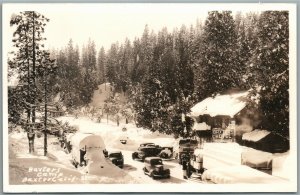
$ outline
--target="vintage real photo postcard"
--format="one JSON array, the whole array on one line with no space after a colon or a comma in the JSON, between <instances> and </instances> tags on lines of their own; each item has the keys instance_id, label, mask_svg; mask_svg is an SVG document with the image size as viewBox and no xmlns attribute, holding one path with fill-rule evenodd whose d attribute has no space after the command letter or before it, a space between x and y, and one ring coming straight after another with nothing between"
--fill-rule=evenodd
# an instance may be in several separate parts
<instances>
[{"instance_id":1,"label":"vintage real photo postcard","mask_svg":"<svg viewBox=\"0 0 300 195\"><path fill-rule=\"evenodd\" d=\"M5 192L293 192L297 191L296 63L296 4L157 4L153 3L93 4L25 4L3 4L3 123L4 173L3 183Z\"/></svg>"}]
</instances>

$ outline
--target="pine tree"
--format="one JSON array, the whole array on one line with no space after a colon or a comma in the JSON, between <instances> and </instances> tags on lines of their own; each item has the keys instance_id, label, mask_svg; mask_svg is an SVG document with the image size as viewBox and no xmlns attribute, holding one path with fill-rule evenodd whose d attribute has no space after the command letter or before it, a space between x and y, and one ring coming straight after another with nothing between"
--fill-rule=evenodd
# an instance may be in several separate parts
<instances>
[{"instance_id":1,"label":"pine tree","mask_svg":"<svg viewBox=\"0 0 300 195\"><path fill-rule=\"evenodd\" d=\"M110 50L108 52L106 67L106 76L108 83L109 81L111 85L114 86L117 80L117 74L116 70L118 66L118 49L119 51L118 43L114 43L113 45L112 43Z\"/></svg>"},{"instance_id":2,"label":"pine tree","mask_svg":"<svg viewBox=\"0 0 300 195\"><path fill-rule=\"evenodd\" d=\"M221 93L229 89L239 86L240 81L241 77L238 72L239 66L236 62L236 46L237 38L235 30L235 24L230 11L224 11L220 12L216 11L211 11L213 12L209 12L209 16L206 20L203 33L201 53L198 55L198 59L194 63L194 67L199 70L196 72L201 75L197 75L195 82L197 85L199 100L210 96L219 93Z\"/></svg>"},{"instance_id":3,"label":"pine tree","mask_svg":"<svg viewBox=\"0 0 300 195\"><path fill-rule=\"evenodd\" d=\"M98 85L96 67L96 54L95 43L89 39L87 46L82 48L82 59L81 63L82 67L82 71L81 72L82 78L81 82L82 82L80 94L80 98L84 105L87 105L91 100L94 93L94 90L96 90Z\"/></svg>"},{"instance_id":4,"label":"pine tree","mask_svg":"<svg viewBox=\"0 0 300 195\"><path fill-rule=\"evenodd\" d=\"M81 101L78 95L81 89L80 88L82 82L80 81L82 80L81 75L81 71L79 65L79 54L78 47L74 48L73 46L73 42L74 41L70 40L66 48L60 50L57 56L57 60L56 62L58 67L57 74L56 78L55 78L57 85L58 89L59 88L58 92L62 102L70 109L81 105Z\"/></svg>"},{"instance_id":5,"label":"pine tree","mask_svg":"<svg viewBox=\"0 0 300 195\"><path fill-rule=\"evenodd\" d=\"M13 56L13 59L9 60L9 68L14 71L18 75L19 85L22 89L26 97L23 101L24 101L27 114L27 122L35 123L36 114L35 113L36 100L38 94L36 86L36 81L38 76L36 70L41 64L44 44L42 42L46 39L42 37L44 32L44 28L49 19L38 13L34 11L19 12L21 13L18 15L13 15L10 21L10 26L16 26L16 29L13 35L14 36L13 40L14 46L17 50L12 52Z\"/></svg>"},{"instance_id":6,"label":"pine tree","mask_svg":"<svg viewBox=\"0 0 300 195\"><path fill-rule=\"evenodd\" d=\"M106 81L105 76L106 59L105 51L103 47L102 46L99 52L97 61L98 71L99 79L98 77L99 83L104 83Z\"/></svg>"},{"instance_id":7,"label":"pine tree","mask_svg":"<svg viewBox=\"0 0 300 195\"><path fill-rule=\"evenodd\" d=\"M287 11L266 11L261 14L258 25L258 41L259 45L255 51L255 54L252 67L252 71L255 76L256 85L255 92L259 94L260 98L259 106L264 116L261 126L269 130L277 132L284 136L289 136L289 19L289 15Z\"/></svg>"}]
</instances>

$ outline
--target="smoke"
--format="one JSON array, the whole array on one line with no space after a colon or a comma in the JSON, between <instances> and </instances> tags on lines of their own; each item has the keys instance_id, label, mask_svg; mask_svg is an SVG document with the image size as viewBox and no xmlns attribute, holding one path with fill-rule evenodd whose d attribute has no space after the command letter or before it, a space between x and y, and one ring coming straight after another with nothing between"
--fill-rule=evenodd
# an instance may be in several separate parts
<instances>
[{"instance_id":1,"label":"smoke","mask_svg":"<svg viewBox=\"0 0 300 195\"><path fill-rule=\"evenodd\" d=\"M238 125L236 125L236 134L237 136L241 136L245 133L249 132L253 130L253 123L254 123L251 119L244 117L240 119L241 121L242 122Z\"/></svg>"}]
</instances>

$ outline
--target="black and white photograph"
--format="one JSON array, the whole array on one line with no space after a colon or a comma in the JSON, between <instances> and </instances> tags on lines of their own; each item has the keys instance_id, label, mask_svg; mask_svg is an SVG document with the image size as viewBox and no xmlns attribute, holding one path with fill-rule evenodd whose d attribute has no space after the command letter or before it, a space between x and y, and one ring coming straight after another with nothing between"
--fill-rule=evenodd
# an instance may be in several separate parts
<instances>
[{"instance_id":1,"label":"black and white photograph","mask_svg":"<svg viewBox=\"0 0 300 195\"><path fill-rule=\"evenodd\" d=\"M3 192L297 192L297 160L296 19L296 4L255 3L251 4L157 3L61 3L53 4L7 3L3 5L2 20L3 60L2 64L3 90Z\"/></svg>"}]
</instances>

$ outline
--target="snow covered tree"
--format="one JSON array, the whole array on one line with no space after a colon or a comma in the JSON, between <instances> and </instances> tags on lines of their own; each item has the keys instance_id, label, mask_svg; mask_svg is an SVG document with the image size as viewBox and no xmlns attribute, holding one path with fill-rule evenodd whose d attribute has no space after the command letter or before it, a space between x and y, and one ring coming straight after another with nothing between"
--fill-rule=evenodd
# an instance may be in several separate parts
<instances>
[{"instance_id":1,"label":"snow covered tree","mask_svg":"<svg viewBox=\"0 0 300 195\"><path fill-rule=\"evenodd\" d=\"M25 93L24 92L23 87L17 86L9 86L8 89L8 121L13 123L16 124L17 124L23 121L21 121L23 112L26 107L26 105L24 101L22 100L26 99Z\"/></svg>"},{"instance_id":2,"label":"snow covered tree","mask_svg":"<svg viewBox=\"0 0 300 195\"><path fill-rule=\"evenodd\" d=\"M108 82L109 82L114 86L116 82L117 78L117 72L116 70L118 66L118 49L119 51L118 43L114 43L113 45L112 43L110 50L108 51L106 67L106 77Z\"/></svg>"},{"instance_id":3,"label":"snow covered tree","mask_svg":"<svg viewBox=\"0 0 300 195\"><path fill-rule=\"evenodd\" d=\"M152 59L153 48L155 44L155 34L152 32L150 35L148 25L146 25L143 34L141 38L134 41L133 46L133 58L134 60L132 72L132 76L131 76L133 83L142 83L143 79L144 79L150 65L151 57Z\"/></svg>"},{"instance_id":4,"label":"snow covered tree","mask_svg":"<svg viewBox=\"0 0 300 195\"><path fill-rule=\"evenodd\" d=\"M90 102L94 93L94 90L96 90L98 85L96 67L96 54L95 43L89 39L87 46L82 48L82 57L81 61L82 69L82 82L80 94L80 98L86 106Z\"/></svg>"},{"instance_id":5,"label":"snow covered tree","mask_svg":"<svg viewBox=\"0 0 300 195\"><path fill-rule=\"evenodd\" d=\"M98 77L99 77L98 79L100 84L105 82L106 81L105 77L105 73L106 61L105 51L103 47L101 47L101 48L98 55L97 61L98 73Z\"/></svg>"},{"instance_id":6,"label":"snow covered tree","mask_svg":"<svg viewBox=\"0 0 300 195\"><path fill-rule=\"evenodd\" d=\"M235 30L235 26L233 18L230 11L224 11L220 12L216 11L211 11L213 12L209 12L208 18L206 19L203 33L202 38L202 43L201 47L200 52L197 59L193 63L195 69L197 69L194 83L196 84L196 88L198 95L199 100L218 93L221 93L229 89L239 86L240 82L240 76L238 72L239 66L236 62L237 44L237 38Z\"/></svg>"},{"instance_id":7,"label":"snow covered tree","mask_svg":"<svg viewBox=\"0 0 300 195\"><path fill-rule=\"evenodd\" d=\"M55 78L58 90L57 91L57 95L59 96L61 101L70 109L82 105L82 100L81 102L80 96L77 95L81 92L82 79L81 72L79 64L79 54L78 47L74 48L72 39L70 40L66 48L59 51L57 55L57 59L56 63L58 67L57 74L56 78Z\"/></svg>"},{"instance_id":8,"label":"snow covered tree","mask_svg":"<svg viewBox=\"0 0 300 195\"><path fill-rule=\"evenodd\" d=\"M266 11L261 14L258 25L258 39L259 46L255 51L255 55L251 66L255 79L256 86L254 88L255 92L259 94L260 99L259 106L264 116L261 126L269 130L277 132L284 136L289 136L289 17L289 13L286 11Z\"/></svg>"},{"instance_id":9,"label":"snow covered tree","mask_svg":"<svg viewBox=\"0 0 300 195\"><path fill-rule=\"evenodd\" d=\"M183 93L185 97L187 97L193 93L194 87L194 74L190 63L189 62L190 58L189 49L189 35L187 30L185 26L182 26L179 32L177 37L175 39L175 52L177 63L178 68L177 69L176 75L176 79L179 85L179 88L177 92L178 93L182 92Z\"/></svg>"},{"instance_id":10,"label":"snow covered tree","mask_svg":"<svg viewBox=\"0 0 300 195\"><path fill-rule=\"evenodd\" d=\"M43 48L44 46L43 41L46 39L42 37L46 24L49 20L44 16L34 11L24 11L26 12L21 12L17 15L13 15L10 21L10 26L16 26L16 29L13 35L14 36L13 40L14 46L16 50L10 53L13 55L13 59L9 59L8 63L9 65L9 69L13 71L18 75L19 85L22 89L21 89L25 95L26 98L23 100L26 106L25 107L27 114L27 122L35 123L36 114L35 113L36 101L38 93L36 86L36 80L41 75L37 75L36 69L41 65L41 60L43 57Z\"/></svg>"}]
</instances>

